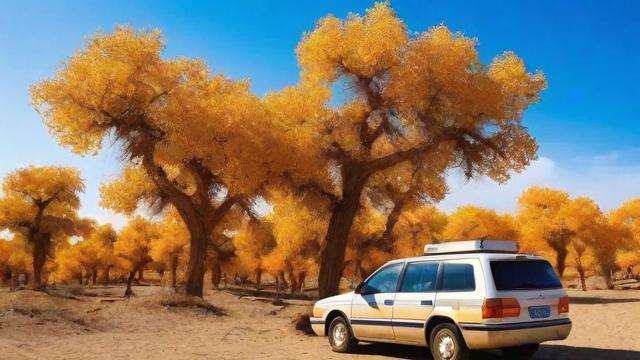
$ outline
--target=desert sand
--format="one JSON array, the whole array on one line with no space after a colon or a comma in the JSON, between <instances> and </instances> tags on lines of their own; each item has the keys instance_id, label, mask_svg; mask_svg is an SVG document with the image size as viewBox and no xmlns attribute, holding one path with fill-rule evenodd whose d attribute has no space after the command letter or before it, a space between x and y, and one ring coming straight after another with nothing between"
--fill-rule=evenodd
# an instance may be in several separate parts
<instances>
[{"instance_id":1,"label":"desert sand","mask_svg":"<svg viewBox=\"0 0 640 360\"><path fill-rule=\"evenodd\" d=\"M250 296L240 290L207 291L206 300L218 307L222 314L207 309L163 306L161 302L172 291L156 286L140 286L134 288L137 296L128 301L120 296L124 290L121 286L86 286L83 291L60 292L69 298L26 290L12 292L0 288L0 359L273 359L430 359L427 349L417 347L379 344L361 344L355 354L336 354L331 351L326 338L306 335L293 329L291 322L296 315L310 310L312 302L304 300L284 300L284 305L273 305L270 298ZM574 321L573 332L567 340L543 345L537 355L536 359L605 359L609 360L640 359L640 291L595 291L583 292L571 290L571 316ZM501 359L500 352L477 352L472 359Z\"/></svg>"}]
</instances>

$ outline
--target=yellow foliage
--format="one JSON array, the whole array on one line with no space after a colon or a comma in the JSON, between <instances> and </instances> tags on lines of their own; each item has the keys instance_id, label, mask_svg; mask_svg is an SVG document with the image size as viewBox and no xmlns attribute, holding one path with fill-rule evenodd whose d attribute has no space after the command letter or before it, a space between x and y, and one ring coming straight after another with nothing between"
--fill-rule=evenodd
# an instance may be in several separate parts
<instances>
[{"instance_id":1,"label":"yellow foliage","mask_svg":"<svg viewBox=\"0 0 640 360\"><path fill-rule=\"evenodd\" d=\"M149 179L145 171L138 166L128 166L123 169L120 177L109 183L103 183L100 187L100 206L113 210L115 212L131 215L138 209L140 203L143 202L149 206L151 206L158 200L158 196L156 187Z\"/></svg>"},{"instance_id":2,"label":"yellow foliage","mask_svg":"<svg viewBox=\"0 0 640 360\"><path fill-rule=\"evenodd\" d=\"M164 215L163 221L158 224L158 236L150 240L150 255L153 261L160 263L165 268L170 270L173 265L177 266L185 262L189 247L189 233L184 223L177 212L174 208L170 208Z\"/></svg>"},{"instance_id":3,"label":"yellow foliage","mask_svg":"<svg viewBox=\"0 0 640 360\"><path fill-rule=\"evenodd\" d=\"M125 265L121 263L127 271L131 271L136 268L139 264L143 264L151 260L150 253L150 244L160 237L158 224L149 221L141 217L136 217L128 222L126 226L122 228L118 234L118 239L114 246L114 253L126 261Z\"/></svg>"},{"instance_id":4,"label":"yellow foliage","mask_svg":"<svg viewBox=\"0 0 640 360\"><path fill-rule=\"evenodd\" d=\"M316 266L315 262L320 248L320 244L326 232L327 220L326 205L320 200L311 195L300 197L281 191L273 191L268 195L273 207L272 211L266 218L272 225L273 238L276 244L265 257L262 264L266 270L273 274L286 270L294 264L305 267L294 270L309 273L315 271Z\"/></svg>"},{"instance_id":5,"label":"yellow foliage","mask_svg":"<svg viewBox=\"0 0 640 360\"><path fill-rule=\"evenodd\" d=\"M464 206L459 208L449 217L447 225L443 233L443 240L461 240L484 239L518 240L518 232L515 226L513 218L509 214L500 215L493 210L472 206Z\"/></svg>"}]
</instances>

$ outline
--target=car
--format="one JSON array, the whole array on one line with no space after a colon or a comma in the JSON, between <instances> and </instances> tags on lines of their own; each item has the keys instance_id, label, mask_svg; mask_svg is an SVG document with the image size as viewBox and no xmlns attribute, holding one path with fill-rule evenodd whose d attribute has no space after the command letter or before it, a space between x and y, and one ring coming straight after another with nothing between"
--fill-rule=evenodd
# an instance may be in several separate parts
<instances>
[{"instance_id":1,"label":"car","mask_svg":"<svg viewBox=\"0 0 640 360\"><path fill-rule=\"evenodd\" d=\"M428 346L435 360L463 360L469 357L470 349L501 349L508 357L529 358L535 353L541 342L566 339L572 328L569 312L569 298L552 266L544 257L519 253L517 242L501 240L471 240L425 245L424 256L389 261L378 269L351 292L316 301L311 319L312 330L319 336L328 336L330 345L335 352L349 352L360 341L393 343Z\"/></svg>"}]
</instances>

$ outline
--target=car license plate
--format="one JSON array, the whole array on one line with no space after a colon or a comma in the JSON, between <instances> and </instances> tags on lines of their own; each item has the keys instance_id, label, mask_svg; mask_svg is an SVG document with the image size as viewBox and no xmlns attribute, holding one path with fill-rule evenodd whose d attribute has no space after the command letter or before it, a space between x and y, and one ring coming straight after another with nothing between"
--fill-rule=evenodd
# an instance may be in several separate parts
<instances>
[{"instance_id":1,"label":"car license plate","mask_svg":"<svg viewBox=\"0 0 640 360\"><path fill-rule=\"evenodd\" d=\"M528 308L529 312L530 318L535 319L546 318L550 317L550 306L533 306Z\"/></svg>"}]
</instances>

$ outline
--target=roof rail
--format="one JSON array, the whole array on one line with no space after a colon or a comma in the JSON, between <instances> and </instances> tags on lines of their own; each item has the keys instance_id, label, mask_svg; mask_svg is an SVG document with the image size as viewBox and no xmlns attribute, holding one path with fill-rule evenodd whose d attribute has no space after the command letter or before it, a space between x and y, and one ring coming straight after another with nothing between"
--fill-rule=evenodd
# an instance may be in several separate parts
<instances>
[{"instance_id":1,"label":"roof rail","mask_svg":"<svg viewBox=\"0 0 640 360\"><path fill-rule=\"evenodd\" d=\"M453 241L434 244L427 244L424 248L424 255L438 255L451 254L474 253L518 253L519 247L517 242L509 240L469 240L467 241Z\"/></svg>"}]
</instances>

